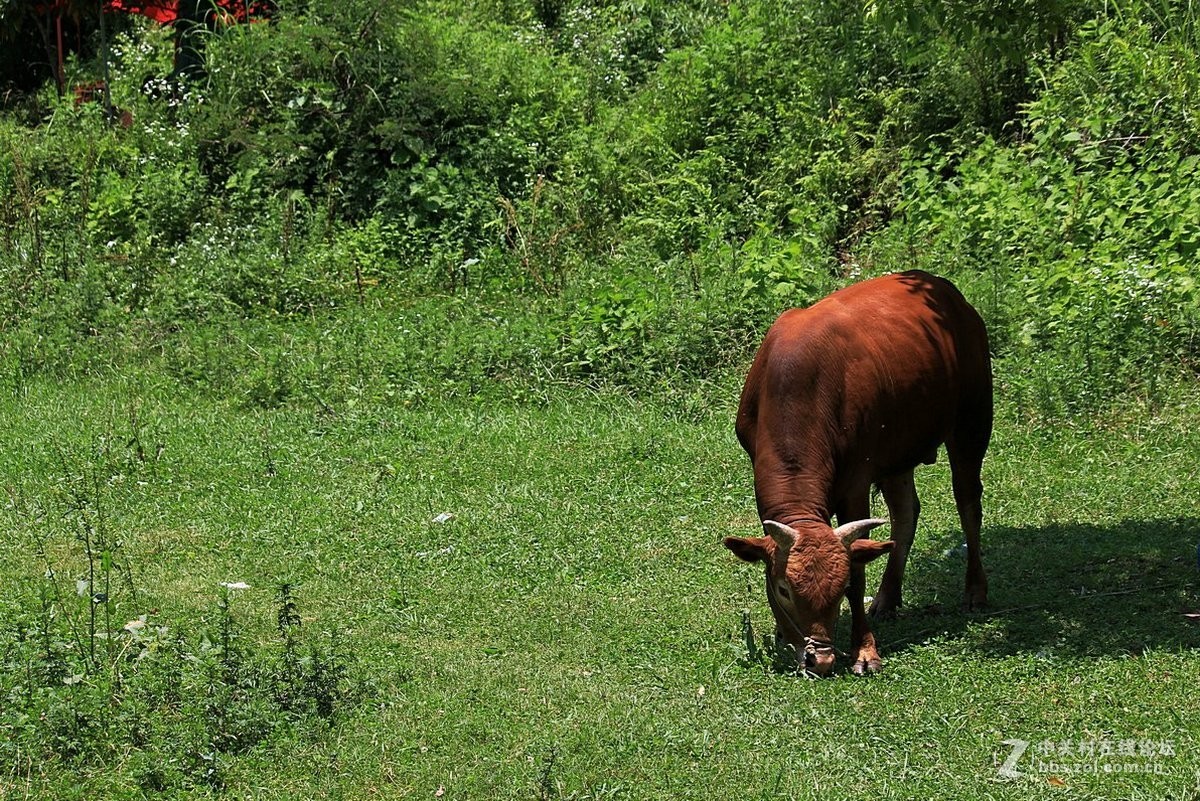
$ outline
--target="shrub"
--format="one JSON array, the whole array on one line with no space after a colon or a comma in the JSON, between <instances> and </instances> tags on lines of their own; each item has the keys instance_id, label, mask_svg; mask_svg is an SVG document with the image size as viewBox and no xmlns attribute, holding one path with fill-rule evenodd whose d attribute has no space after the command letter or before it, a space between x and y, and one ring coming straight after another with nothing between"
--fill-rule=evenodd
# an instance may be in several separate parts
<instances>
[{"instance_id":1,"label":"shrub","mask_svg":"<svg viewBox=\"0 0 1200 801\"><path fill-rule=\"evenodd\" d=\"M1053 412L1093 411L1131 383L1151 392L1162 374L1197 366L1200 296L1194 265L1200 241L1200 193L1192 187L1199 160L1194 153L1195 94L1189 77L1178 78L1180 54L1174 42L1152 36L1150 27L1136 19L1104 21L1084 28L1077 46L1079 56L1047 76L1048 89L1025 110L1026 140L1014 149L989 139L964 159L953 179L942 181L944 166L930 160L912 166L906 175L904 219L876 237L868 251L880 270L906 261L953 275L981 299L999 355L1008 359L1014 388L1026 399ZM1137 80L1128 76L1134 61L1145 74Z\"/></svg>"}]
</instances>

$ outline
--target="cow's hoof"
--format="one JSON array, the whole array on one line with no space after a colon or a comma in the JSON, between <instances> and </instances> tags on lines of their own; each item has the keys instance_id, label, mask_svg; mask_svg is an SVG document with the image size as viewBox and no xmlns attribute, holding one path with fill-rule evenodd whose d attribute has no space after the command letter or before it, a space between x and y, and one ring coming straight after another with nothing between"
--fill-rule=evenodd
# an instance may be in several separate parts
<instances>
[{"instance_id":1,"label":"cow's hoof","mask_svg":"<svg viewBox=\"0 0 1200 801\"><path fill-rule=\"evenodd\" d=\"M856 675L862 675L875 674L880 672L882 668L882 661L878 658L871 658L869 659L858 659L852 666L852 672Z\"/></svg>"},{"instance_id":2,"label":"cow's hoof","mask_svg":"<svg viewBox=\"0 0 1200 801\"><path fill-rule=\"evenodd\" d=\"M979 575L968 575L965 587L963 607L964 611L981 611L988 605L988 583L985 576Z\"/></svg>"},{"instance_id":3,"label":"cow's hoof","mask_svg":"<svg viewBox=\"0 0 1200 801\"><path fill-rule=\"evenodd\" d=\"M984 610L988 606L986 590L982 593L968 593L963 602L962 606L963 612L976 612Z\"/></svg>"},{"instance_id":4,"label":"cow's hoof","mask_svg":"<svg viewBox=\"0 0 1200 801\"><path fill-rule=\"evenodd\" d=\"M894 619L897 615L897 610L902 604L899 599L893 600L887 596L879 595L874 598L868 610L868 614L874 619L880 620L887 619Z\"/></svg>"}]
</instances>

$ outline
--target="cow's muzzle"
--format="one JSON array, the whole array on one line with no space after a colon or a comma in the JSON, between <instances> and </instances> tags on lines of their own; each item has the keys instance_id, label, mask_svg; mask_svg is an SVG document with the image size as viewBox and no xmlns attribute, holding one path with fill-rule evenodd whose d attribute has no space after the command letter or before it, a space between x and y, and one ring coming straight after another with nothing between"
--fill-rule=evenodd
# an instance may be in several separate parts
<instances>
[{"instance_id":1,"label":"cow's muzzle","mask_svg":"<svg viewBox=\"0 0 1200 801\"><path fill-rule=\"evenodd\" d=\"M805 636L802 655L802 665L805 670L819 676L828 676L833 670L836 662L837 650L832 642Z\"/></svg>"}]
</instances>

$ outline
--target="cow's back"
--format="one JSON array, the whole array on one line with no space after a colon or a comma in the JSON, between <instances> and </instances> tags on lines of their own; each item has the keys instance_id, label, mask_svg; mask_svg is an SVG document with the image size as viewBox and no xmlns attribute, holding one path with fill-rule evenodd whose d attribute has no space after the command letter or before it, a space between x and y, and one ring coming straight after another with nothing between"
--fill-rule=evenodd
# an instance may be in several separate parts
<instances>
[{"instance_id":1,"label":"cow's back","mask_svg":"<svg viewBox=\"0 0 1200 801\"><path fill-rule=\"evenodd\" d=\"M918 270L864 281L836 292L811 307L786 311L769 330L751 368L742 394L737 423L738 438L757 465L759 454L767 449L775 470L831 471L837 483L873 481L932 459L939 444L945 442L966 415L979 416L978 427L991 429L991 375L986 332L980 316L949 281Z\"/></svg>"}]
</instances>

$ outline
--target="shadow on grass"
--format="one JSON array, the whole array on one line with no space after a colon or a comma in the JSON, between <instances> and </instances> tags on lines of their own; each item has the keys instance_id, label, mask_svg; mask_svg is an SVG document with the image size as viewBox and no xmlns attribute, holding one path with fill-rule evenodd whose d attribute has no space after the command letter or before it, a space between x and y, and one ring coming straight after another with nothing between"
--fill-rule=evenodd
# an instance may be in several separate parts
<instances>
[{"instance_id":1,"label":"shadow on grass","mask_svg":"<svg viewBox=\"0 0 1200 801\"><path fill-rule=\"evenodd\" d=\"M1200 572L1197 568L1197 547L1200 542L1200 519L1126 521L1105 527L1080 524L984 529L984 564L989 574L989 608L982 612L960 612L965 576L965 560L953 552L957 531L932 539L943 546L932 556L918 545L909 561L904 587L905 605L896 618L873 624L884 658L934 639L960 640L965 650L981 657L1030 653L1069 657L1094 657L1139 654L1148 650L1200 649L1200 622L1186 618L1183 613L1200 611Z\"/></svg>"}]
</instances>

